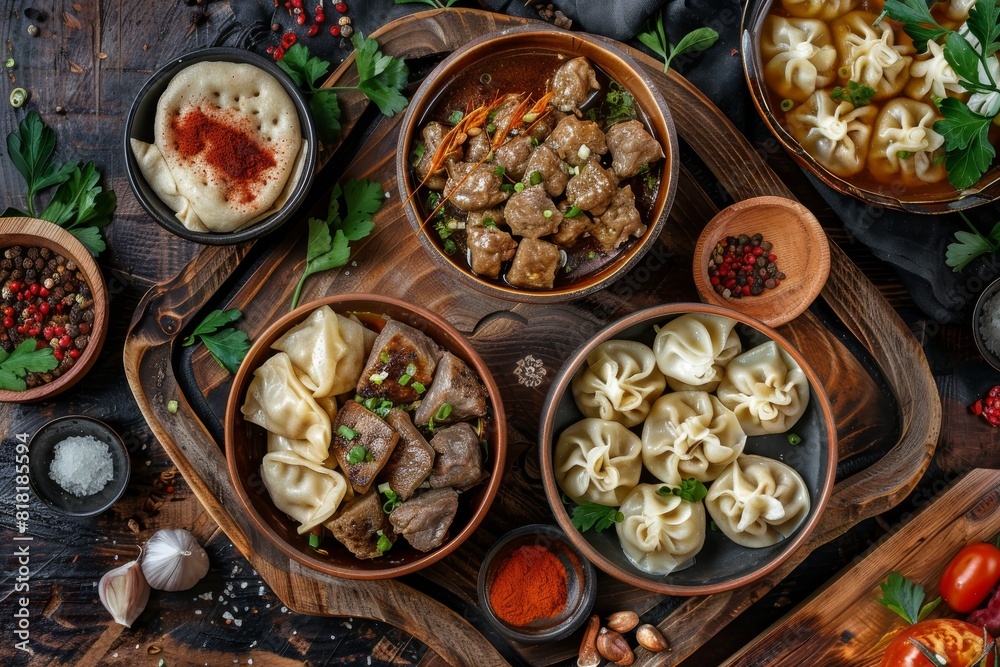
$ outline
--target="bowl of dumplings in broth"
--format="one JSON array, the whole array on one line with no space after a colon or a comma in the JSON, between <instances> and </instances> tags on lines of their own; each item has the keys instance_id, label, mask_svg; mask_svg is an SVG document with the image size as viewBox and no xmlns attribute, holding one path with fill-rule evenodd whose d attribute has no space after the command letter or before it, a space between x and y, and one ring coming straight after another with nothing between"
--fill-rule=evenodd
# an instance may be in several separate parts
<instances>
[{"instance_id":1,"label":"bowl of dumplings in broth","mask_svg":"<svg viewBox=\"0 0 1000 667\"><path fill-rule=\"evenodd\" d=\"M803 543L816 526L833 487L837 460L836 430L830 403L817 377L797 349L768 326L735 311L705 304L670 304L639 311L606 327L570 357L554 380L544 406L539 437L544 489L557 521L587 558L607 573L631 585L669 595L709 595L743 586L773 571Z\"/></svg>"}]
</instances>

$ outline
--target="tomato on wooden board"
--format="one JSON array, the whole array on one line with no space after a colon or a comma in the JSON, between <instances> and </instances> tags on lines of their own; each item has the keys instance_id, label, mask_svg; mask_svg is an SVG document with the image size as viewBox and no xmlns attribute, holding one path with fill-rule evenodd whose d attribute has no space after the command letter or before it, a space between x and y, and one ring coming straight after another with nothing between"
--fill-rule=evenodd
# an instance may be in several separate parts
<instances>
[{"instance_id":1,"label":"tomato on wooden board","mask_svg":"<svg viewBox=\"0 0 1000 667\"><path fill-rule=\"evenodd\" d=\"M986 599L1000 580L1000 549L989 543L974 543L966 546L950 561L942 576L939 588L942 598L955 611L965 613L973 611Z\"/></svg>"},{"instance_id":2,"label":"tomato on wooden board","mask_svg":"<svg viewBox=\"0 0 1000 667\"><path fill-rule=\"evenodd\" d=\"M902 630L891 642L883 655L880 667L933 667L933 663L908 639L913 638L945 659L948 667L971 667L980 658L984 647L983 638L983 629L970 623L955 619L933 619L919 622ZM996 652L992 650L984 664L988 667L993 667ZM988 638L987 643L993 639Z\"/></svg>"}]
</instances>

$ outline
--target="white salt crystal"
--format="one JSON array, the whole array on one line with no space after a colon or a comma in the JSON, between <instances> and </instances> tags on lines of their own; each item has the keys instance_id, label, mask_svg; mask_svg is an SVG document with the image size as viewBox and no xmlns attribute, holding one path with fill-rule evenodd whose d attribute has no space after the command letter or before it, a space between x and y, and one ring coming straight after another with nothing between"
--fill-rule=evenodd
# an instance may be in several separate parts
<instances>
[{"instance_id":1,"label":"white salt crystal","mask_svg":"<svg viewBox=\"0 0 1000 667\"><path fill-rule=\"evenodd\" d=\"M984 302L980 317L979 326L979 332L987 348L995 355L1000 355L1000 292L992 296Z\"/></svg>"},{"instance_id":2,"label":"white salt crystal","mask_svg":"<svg viewBox=\"0 0 1000 667\"><path fill-rule=\"evenodd\" d=\"M54 456L48 476L68 492L77 497L89 496L99 492L113 479L113 460L107 444L91 436L72 436L56 444Z\"/></svg>"}]
</instances>

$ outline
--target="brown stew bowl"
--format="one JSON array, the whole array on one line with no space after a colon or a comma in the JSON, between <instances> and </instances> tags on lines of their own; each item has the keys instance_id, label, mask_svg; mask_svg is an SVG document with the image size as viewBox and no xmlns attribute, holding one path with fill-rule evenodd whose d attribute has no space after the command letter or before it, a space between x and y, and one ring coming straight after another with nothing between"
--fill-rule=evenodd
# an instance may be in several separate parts
<instances>
[{"instance_id":1,"label":"brown stew bowl","mask_svg":"<svg viewBox=\"0 0 1000 667\"><path fill-rule=\"evenodd\" d=\"M396 173L406 214L416 234L436 263L467 285L487 295L512 301L538 303L566 302L602 289L627 273L656 242L669 213L675 194L678 175L678 145L673 121L666 103L650 79L631 58L609 44L586 35L551 27L523 26L511 30L485 35L463 46L444 60L428 75L411 100L402 121L396 155ZM551 290L527 290L476 275L462 258L450 258L429 235L435 233L432 226L424 225L418 198L426 195L426 189L411 197L417 184L409 160L419 137L419 131L431 110L462 71L500 55L524 51L561 54L571 57L583 56L603 70L632 94L648 121L648 128L659 142L665 155L660 185L657 191L647 230L643 236L598 269L574 281L558 284Z\"/></svg>"},{"instance_id":2,"label":"brown stew bowl","mask_svg":"<svg viewBox=\"0 0 1000 667\"><path fill-rule=\"evenodd\" d=\"M745 76L751 92L751 96L759 114L771 132L795 161L834 190L854 197L874 206L886 207L919 214L942 214L975 207L995 201L1000 195L1000 165L994 164L973 186L961 191L953 190L931 193L908 193L903 185L886 185L880 190L852 183L834 174L812 157L778 121L765 83L760 52L760 36L763 22L776 0L750 0L744 7L741 29L741 46Z\"/></svg>"},{"instance_id":3,"label":"brown stew bowl","mask_svg":"<svg viewBox=\"0 0 1000 667\"><path fill-rule=\"evenodd\" d=\"M507 444L505 414L499 390L488 367L462 334L442 318L424 309L392 298L369 294L340 294L310 302L283 316L257 338L234 377L225 415L225 446L229 472L240 501L254 524L264 537L291 559L312 570L337 577L366 580L394 578L415 572L441 559L459 547L476 529L484 518L500 486L504 471ZM244 420L241 410L254 371L275 352L269 346L289 329L306 319L315 309L325 305L342 314L353 312L381 314L419 329L440 345L466 362L479 376L487 390L490 404L485 435L489 454L488 463L490 475L488 480L460 495L459 509L449 532L450 536L439 548L426 553L416 551L401 538L390 552L378 559L360 560L330 538L324 544L330 554L324 555L309 547L307 536L297 534L297 523L273 505L260 477L259 468L266 450L266 433L263 428Z\"/></svg>"},{"instance_id":4,"label":"brown stew bowl","mask_svg":"<svg viewBox=\"0 0 1000 667\"><path fill-rule=\"evenodd\" d=\"M629 585L667 595L689 596L713 594L747 585L773 571L805 542L818 524L834 485L837 463L837 433L830 402L818 377L798 351L773 329L739 312L707 304L680 303L659 306L636 312L606 327L571 355L553 381L543 407L539 438L542 478L547 499L559 524L580 551L597 567ZM745 452L777 459L791 466L801 475L809 491L811 504L809 514L793 535L770 547L753 549L737 545L719 532L707 530L705 544L690 567L664 575L651 574L638 569L625 556L614 529L581 533L572 523L554 474L553 460L555 444L561 431L583 418L570 390L573 378L590 353L600 344L611 339L636 340L651 346L655 335L654 327L686 313L706 313L735 319L744 351L772 339L799 364L809 381L811 391L809 407L792 429L801 439L799 446L791 446L785 434L748 437ZM646 471L640 481L658 482Z\"/></svg>"},{"instance_id":5,"label":"brown stew bowl","mask_svg":"<svg viewBox=\"0 0 1000 667\"><path fill-rule=\"evenodd\" d=\"M0 250L14 246L47 248L74 262L84 275L94 302L94 318L91 324L90 342L68 372L48 383L21 391L0 390L0 402L28 403L48 399L65 391L82 379L97 360L107 334L109 314L108 305L109 299L108 292L99 267L86 247L70 233L55 224L42 220L20 217L0 218Z\"/></svg>"}]
</instances>

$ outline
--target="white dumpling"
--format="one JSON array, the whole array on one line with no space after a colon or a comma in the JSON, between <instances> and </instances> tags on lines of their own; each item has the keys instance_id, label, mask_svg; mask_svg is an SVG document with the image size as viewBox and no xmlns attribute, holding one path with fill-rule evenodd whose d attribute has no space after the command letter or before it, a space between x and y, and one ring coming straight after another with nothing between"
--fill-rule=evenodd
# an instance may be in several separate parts
<instances>
[{"instance_id":1,"label":"white dumpling","mask_svg":"<svg viewBox=\"0 0 1000 667\"><path fill-rule=\"evenodd\" d=\"M931 105L905 98L897 98L886 103L877 117L868 159L868 167L874 175L885 181L900 181L909 186L940 182L947 177L944 159L944 138L932 128L939 115Z\"/></svg>"},{"instance_id":2,"label":"white dumpling","mask_svg":"<svg viewBox=\"0 0 1000 667\"><path fill-rule=\"evenodd\" d=\"M642 445L640 438L619 423L588 417L570 426L560 434L554 450L554 468L556 481L564 493L575 502L587 501L609 506L618 506L638 482L642 471L641 451Z\"/></svg>"},{"instance_id":3,"label":"white dumpling","mask_svg":"<svg viewBox=\"0 0 1000 667\"><path fill-rule=\"evenodd\" d=\"M856 108L848 102L837 102L830 98L830 92L819 90L786 115L786 122L790 133L814 159L834 174L843 177L853 176L864 169L877 109L872 104Z\"/></svg>"},{"instance_id":4,"label":"white dumpling","mask_svg":"<svg viewBox=\"0 0 1000 667\"><path fill-rule=\"evenodd\" d=\"M275 506L300 524L297 532L301 535L325 521L334 514L347 493L348 485L343 475L318 463L302 457L293 451L277 451L264 455L261 466L261 478Z\"/></svg>"},{"instance_id":5,"label":"white dumpling","mask_svg":"<svg viewBox=\"0 0 1000 667\"><path fill-rule=\"evenodd\" d=\"M660 480L672 486L679 486L683 480L692 477L706 483L713 480L742 453L746 442L746 436L735 414L708 392L685 391L669 393L657 400L645 421L642 432L642 457L645 468Z\"/></svg>"},{"instance_id":6,"label":"white dumpling","mask_svg":"<svg viewBox=\"0 0 1000 667\"><path fill-rule=\"evenodd\" d=\"M303 382L317 398L346 393L355 387L366 360L364 327L358 323L335 313L329 306L322 306L311 313L308 318L288 331L272 344L272 348L286 353L295 367L304 374Z\"/></svg>"},{"instance_id":7,"label":"white dumpling","mask_svg":"<svg viewBox=\"0 0 1000 667\"><path fill-rule=\"evenodd\" d=\"M964 23L968 18L970 9L976 4L976 0L947 0L943 3L945 7L945 15L951 20L960 23Z\"/></svg>"},{"instance_id":8,"label":"white dumpling","mask_svg":"<svg viewBox=\"0 0 1000 667\"><path fill-rule=\"evenodd\" d=\"M784 432L793 427L808 407L810 396L810 389L808 379L797 363L772 340L739 355L727 366L725 378L717 389L717 396L724 405L734 412L747 435L753 436Z\"/></svg>"},{"instance_id":9,"label":"white dumpling","mask_svg":"<svg viewBox=\"0 0 1000 667\"><path fill-rule=\"evenodd\" d=\"M760 456L746 455L740 457L724 471L711 486L705 500L709 514L721 531L734 542L743 546L757 548L770 546L789 536L803 523L810 509L809 491L800 475L789 466L776 460Z\"/></svg>"},{"instance_id":10,"label":"white dumpling","mask_svg":"<svg viewBox=\"0 0 1000 667\"><path fill-rule=\"evenodd\" d=\"M663 372L670 387L676 391L691 390L713 391L724 377L724 367L741 351L741 342L734 329L736 321L731 318L701 313L689 313L676 318L662 326L656 336L653 347L659 369Z\"/></svg>"},{"instance_id":11,"label":"white dumpling","mask_svg":"<svg viewBox=\"0 0 1000 667\"><path fill-rule=\"evenodd\" d=\"M915 100L930 101L931 96L943 98L949 95L962 95L967 91L959 84L960 79L946 59L941 45L933 41L929 40L927 44L928 49L926 53L916 57L910 67L910 78L905 88L905 93Z\"/></svg>"},{"instance_id":12,"label":"white dumpling","mask_svg":"<svg viewBox=\"0 0 1000 667\"><path fill-rule=\"evenodd\" d=\"M894 34L889 21L883 21L874 26L877 16L867 11L855 11L835 21L831 28L842 61L841 74L843 86L850 80L876 90L871 100L876 101L891 98L899 94L908 81L913 48L904 44L895 44Z\"/></svg>"},{"instance_id":13,"label":"white dumpling","mask_svg":"<svg viewBox=\"0 0 1000 667\"><path fill-rule=\"evenodd\" d=\"M640 342L625 340L609 340L599 345L587 356L585 364L580 368L572 382L572 392L577 405L585 416L618 422L627 427L635 426L645 419L654 401L663 393L666 383L663 373L658 369L653 350Z\"/></svg>"},{"instance_id":14,"label":"white dumpling","mask_svg":"<svg viewBox=\"0 0 1000 667\"><path fill-rule=\"evenodd\" d=\"M658 485L639 484L627 496L619 509L625 518L615 526L624 553L637 568L653 574L668 574L691 560L703 548L706 532L705 508L701 502L692 503L672 494L662 495L657 493Z\"/></svg>"},{"instance_id":15,"label":"white dumpling","mask_svg":"<svg viewBox=\"0 0 1000 667\"><path fill-rule=\"evenodd\" d=\"M761 53L764 60L764 76L769 88L780 97L800 101L804 100L816 90L828 86L835 80L837 53L833 46L829 29L822 21L811 19L791 19L770 15L764 20L761 36Z\"/></svg>"},{"instance_id":16,"label":"white dumpling","mask_svg":"<svg viewBox=\"0 0 1000 667\"><path fill-rule=\"evenodd\" d=\"M859 0L782 0L782 5L789 14L796 17L820 19L830 21L850 11L858 4Z\"/></svg>"},{"instance_id":17,"label":"white dumpling","mask_svg":"<svg viewBox=\"0 0 1000 667\"><path fill-rule=\"evenodd\" d=\"M267 453L286 451L291 451L304 458L320 464L325 464L326 459L330 458L328 448L322 448L307 440L292 439L268 431L267 436Z\"/></svg>"}]
</instances>

